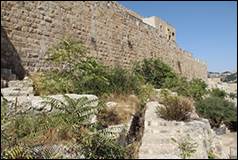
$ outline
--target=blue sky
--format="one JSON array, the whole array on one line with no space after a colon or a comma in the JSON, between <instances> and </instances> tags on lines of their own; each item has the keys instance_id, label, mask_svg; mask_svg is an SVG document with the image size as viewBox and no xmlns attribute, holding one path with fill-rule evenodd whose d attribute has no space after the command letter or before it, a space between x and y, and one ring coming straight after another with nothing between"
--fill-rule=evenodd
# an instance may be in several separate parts
<instances>
[{"instance_id":1,"label":"blue sky","mask_svg":"<svg viewBox=\"0 0 238 160\"><path fill-rule=\"evenodd\" d=\"M176 28L176 36L177 42L180 47L193 53L194 57L204 60L208 65L208 71L216 71L221 72L227 70L232 71L236 69L237 65L237 2L233 1L228 2L224 1L192 1L188 2L184 1L122 1L118 2L127 8L136 12L144 17L154 16L158 16L165 20L169 23Z\"/></svg>"}]
</instances>

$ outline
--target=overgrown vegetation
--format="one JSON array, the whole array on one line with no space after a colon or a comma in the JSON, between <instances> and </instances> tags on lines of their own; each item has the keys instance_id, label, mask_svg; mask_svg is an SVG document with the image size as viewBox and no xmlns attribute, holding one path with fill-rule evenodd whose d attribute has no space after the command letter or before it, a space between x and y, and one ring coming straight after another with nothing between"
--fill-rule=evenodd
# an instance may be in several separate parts
<instances>
[{"instance_id":1,"label":"overgrown vegetation","mask_svg":"<svg viewBox=\"0 0 238 160\"><path fill-rule=\"evenodd\" d=\"M165 106L158 106L157 111L158 116L167 120L187 121L191 120L190 119L190 115L193 111L194 110L192 101L189 99L185 97L180 96L170 95L168 91L167 93L166 90L163 90L161 94L161 103Z\"/></svg>"},{"instance_id":2,"label":"overgrown vegetation","mask_svg":"<svg viewBox=\"0 0 238 160\"><path fill-rule=\"evenodd\" d=\"M2 141L1 146L3 153L4 157L17 158L27 158L29 157L36 158L34 154L30 153L26 150L23 152L20 148L20 150L13 149L21 144L25 144L26 147L32 148L37 145L45 145L60 144L66 141L71 141L76 138L76 142L79 147L78 151L87 158L122 158L125 152L123 147L118 144L115 139L110 138L110 136L107 136L107 132L101 132L102 127L98 124L90 121L90 117L96 114L100 108L101 102L98 106L92 105L96 100L89 100L85 98L81 98L77 100L71 98L65 95L64 98L64 102L53 98L46 98L45 104L50 105L60 111L50 114L40 114L36 115L32 114L18 114L9 118L7 122L3 124L4 128L5 141ZM2 125L1 128L3 130Z\"/></svg>"},{"instance_id":3,"label":"overgrown vegetation","mask_svg":"<svg viewBox=\"0 0 238 160\"><path fill-rule=\"evenodd\" d=\"M190 113L194 111L193 104L193 100L196 101L196 109L202 117L208 118L213 128L217 127L223 122L228 124L236 121L236 111L232 103L225 100L226 93L218 89L214 89L208 92L206 83L199 79L193 79L189 81L185 78L178 75L167 65L159 59L146 59L141 62L136 64L132 70L123 69L118 66L111 68L102 64L91 57L87 56L87 51L81 42L71 39L65 39L48 50L48 62L53 64L56 68L41 73L37 73L31 76L34 82L35 94L41 95L73 93L80 94L85 93L90 94L94 94L101 97L107 97L111 95L122 95L127 98L129 94L134 94L137 98L136 102L132 105L131 112L117 108L106 109L105 106L99 109L100 103L97 107L89 105L95 101L89 101L83 98L76 101L65 95L64 102L56 99L46 98L47 102L46 105L51 105L52 107L61 111L50 114L40 114L36 115L30 114L18 114L13 117L8 115L5 106L1 107L1 126L2 149L7 149L5 153L18 153L13 155L3 154L7 157L14 158L37 158L27 151L27 154L18 147L22 143L32 147L37 144L57 144L66 141L76 141L78 150L86 158L95 159L135 157L134 155L138 150L140 144L138 136L128 145L133 149L129 151L119 145L116 140L109 137L106 133L101 130L109 125L124 123L130 119L132 114L142 115L145 110L145 103L152 99L156 99L156 94L154 88L166 88L178 93L178 96L172 96L165 92L161 100L165 107L158 108L158 114L163 118L169 120L188 121L190 117ZM189 158L195 151L196 145L185 140L181 143L175 140L179 145L182 158ZM93 114L98 114L98 123L88 122ZM41 155L42 158L52 157L54 153L49 153L48 156ZM137 126L133 126L135 131L139 130ZM209 93L210 97L204 98ZM141 118L137 117L137 122ZM17 148L12 150L13 147Z\"/></svg>"},{"instance_id":4,"label":"overgrown vegetation","mask_svg":"<svg viewBox=\"0 0 238 160\"><path fill-rule=\"evenodd\" d=\"M51 71L48 71L37 77L41 79L35 81L35 87L37 94L42 95L54 94L59 93L80 93L78 94L86 93L90 94L101 95L111 93L119 93L126 94L135 93L144 81L142 77L132 71L128 71L119 67L110 68L98 62L94 58L86 56L86 50L80 42L73 40L69 39L65 39L57 45L49 49L48 55L49 55L48 61L58 67ZM33 80L38 79L33 76Z\"/></svg>"}]
</instances>

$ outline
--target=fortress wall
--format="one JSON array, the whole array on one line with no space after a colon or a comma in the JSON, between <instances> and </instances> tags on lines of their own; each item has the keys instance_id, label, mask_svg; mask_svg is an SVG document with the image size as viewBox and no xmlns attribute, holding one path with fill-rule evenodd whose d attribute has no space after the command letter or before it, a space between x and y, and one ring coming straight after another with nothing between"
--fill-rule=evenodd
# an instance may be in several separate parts
<instances>
[{"instance_id":1,"label":"fortress wall","mask_svg":"<svg viewBox=\"0 0 238 160\"><path fill-rule=\"evenodd\" d=\"M95 57L100 61L108 65L120 65L129 69L135 61L139 61L145 58L151 58L160 57L166 63L175 69L175 71L190 79L194 77L206 80L207 76L207 68L206 64L200 63L191 57L188 52L186 55L180 48L178 48L175 41L168 41L167 37L157 28L155 28L143 22L142 17L132 11L127 10L116 2L108 2L104 1L98 2L92 1L80 2L73 1L69 2L59 1L53 1L49 2L39 1L26 2L22 1L1 1L1 26L6 32L9 38L16 49L22 61L24 67L29 71L36 71L50 69L52 66L45 61L47 49L65 36L72 36L82 41L86 46L90 55Z\"/></svg>"}]
</instances>

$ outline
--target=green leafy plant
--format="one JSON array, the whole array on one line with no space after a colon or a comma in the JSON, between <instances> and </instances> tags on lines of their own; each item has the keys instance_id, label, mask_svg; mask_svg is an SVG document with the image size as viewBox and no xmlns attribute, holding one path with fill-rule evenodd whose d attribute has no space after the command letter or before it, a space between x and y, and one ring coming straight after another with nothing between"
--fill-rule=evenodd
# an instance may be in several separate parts
<instances>
[{"instance_id":1,"label":"green leafy plant","mask_svg":"<svg viewBox=\"0 0 238 160\"><path fill-rule=\"evenodd\" d=\"M91 123L87 120L93 115L96 114L99 108L99 106L94 103L98 101L98 99L87 100L89 99L87 97L83 97L78 99L71 98L67 95L63 95L64 99L64 101L56 99L56 98L49 97L45 97L46 101L44 101L45 105L51 105L53 108L61 110L67 118L65 118L65 122L70 124L79 126L84 124L87 123Z\"/></svg>"},{"instance_id":2,"label":"green leafy plant","mask_svg":"<svg viewBox=\"0 0 238 160\"><path fill-rule=\"evenodd\" d=\"M210 90L209 94L212 96L223 98L224 98L228 95L227 94L225 91L218 88L214 88Z\"/></svg>"},{"instance_id":3,"label":"green leafy plant","mask_svg":"<svg viewBox=\"0 0 238 160\"><path fill-rule=\"evenodd\" d=\"M189 94L188 96L193 98L193 99L197 101L202 99L204 95L208 94L207 93L207 85L203 80L199 79L191 79L193 80L189 81Z\"/></svg>"},{"instance_id":4,"label":"green leafy plant","mask_svg":"<svg viewBox=\"0 0 238 160\"><path fill-rule=\"evenodd\" d=\"M143 83L144 85L144 80L142 76L139 75L132 71L129 71L118 66L119 67L114 67L110 72L108 79L110 80L110 83L111 93L115 93L130 94L137 92L139 88Z\"/></svg>"},{"instance_id":5,"label":"green leafy plant","mask_svg":"<svg viewBox=\"0 0 238 160\"><path fill-rule=\"evenodd\" d=\"M173 78L168 78L166 79L164 85L163 83L163 88L167 88L171 90L172 91L176 92L180 95L190 97L197 101L197 100L201 100L204 95L206 95L207 91L207 86L205 82L203 80L199 79L193 79L190 81L183 77L175 77Z\"/></svg>"},{"instance_id":6,"label":"green leafy plant","mask_svg":"<svg viewBox=\"0 0 238 160\"><path fill-rule=\"evenodd\" d=\"M94 159L124 159L125 155L125 149L121 146L120 146L116 140L112 138L104 132L105 133L100 132L92 133L88 132L88 134L83 134L84 137L82 141L81 142L82 146L81 150L85 158Z\"/></svg>"},{"instance_id":7,"label":"green leafy plant","mask_svg":"<svg viewBox=\"0 0 238 160\"><path fill-rule=\"evenodd\" d=\"M208 97L195 103L196 109L196 110L200 116L208 119L212 127L219 128L222 122L228 123L230 122L237 121L237 111L234 105L234 103L228 101L220 97L216 97L212 96L213 97Z\"/></svg>"},{"instance_id":8,"label":"green leafy plant","mask_svg":"<svg viewBox=\"0 0 238 160\"><path fill-rule=\"evenodd\" d=\"M164 63L159 59L144 59L143 61L135 65L134 70L137 73L143 77L144 77L145 81L152 84L153 85L157 88L161 88L163 84L164 83L166 78L172 78L176 76L176 75L168 65Z\"/></svg>"},{"instance_id":9,"label":"green leafy plant","mask_svg":"<svg viewBox=\"0 0 238 160\"><path fill-rule=\"evenodd\" d=\"M5 149L3 153L3 157L1 158L6 159L33 159L32 155L29 150L27 150L24 146L24 148L21 146L13 146L15 147L7 148Z\"/></svg>"},{"instance_id":10,"label":"green leafy plant","mask_svg":"<svg viewBox=\"0 0 238 160\"><path fill-rule=\"evenodd\" d=\"M196 151L196 147L197 149L198 145L195 141L194 143L193 140L188 134L187 136L181 139L177 140L173 138L170 139L177 144L179 149L181 153L180 152L180 156L184 159L191 157L193 153L194 154Z\"/></svg>"}]
</instances>

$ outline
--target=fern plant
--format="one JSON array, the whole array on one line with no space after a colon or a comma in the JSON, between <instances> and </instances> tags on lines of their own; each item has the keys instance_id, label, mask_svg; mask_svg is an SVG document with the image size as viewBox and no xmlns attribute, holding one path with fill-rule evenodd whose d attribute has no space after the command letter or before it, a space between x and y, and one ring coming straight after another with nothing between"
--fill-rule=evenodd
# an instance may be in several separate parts
<instances>
[{"instance_id":1,"label":"fern plant","mask_svg":"<svg viewBox=\"0 0 238 160\"><path fill-rule=\"evenodd\" d=\"M96 114L98 112L99 106L97 105L92 105L97 102L97 99L94 99L90 100L86 97L84 97L77 99L72 98L67 95L63 95L64 99L64 101L62 101L52 97L44 97L46 100L42 103L45 103L45 105L51 105L51 107L62 111L65 115L65 117L64 119L67 123L75 125L74 126L74 127L82 125L89 124L89 123L88 119L92 116Z\"/></svg>"},{"instance_id":2,"label":"fern plant","mask_svg":"<svg viewBox=\"0 0 238 160\"><path fill-rule=\"evenodd\" d=\"M25 147L19 146L18 145L13 147L7 148L4 150L2 158L5 159L33 159L33 158L30 152Z\"/></svg>"}]
</instances>

